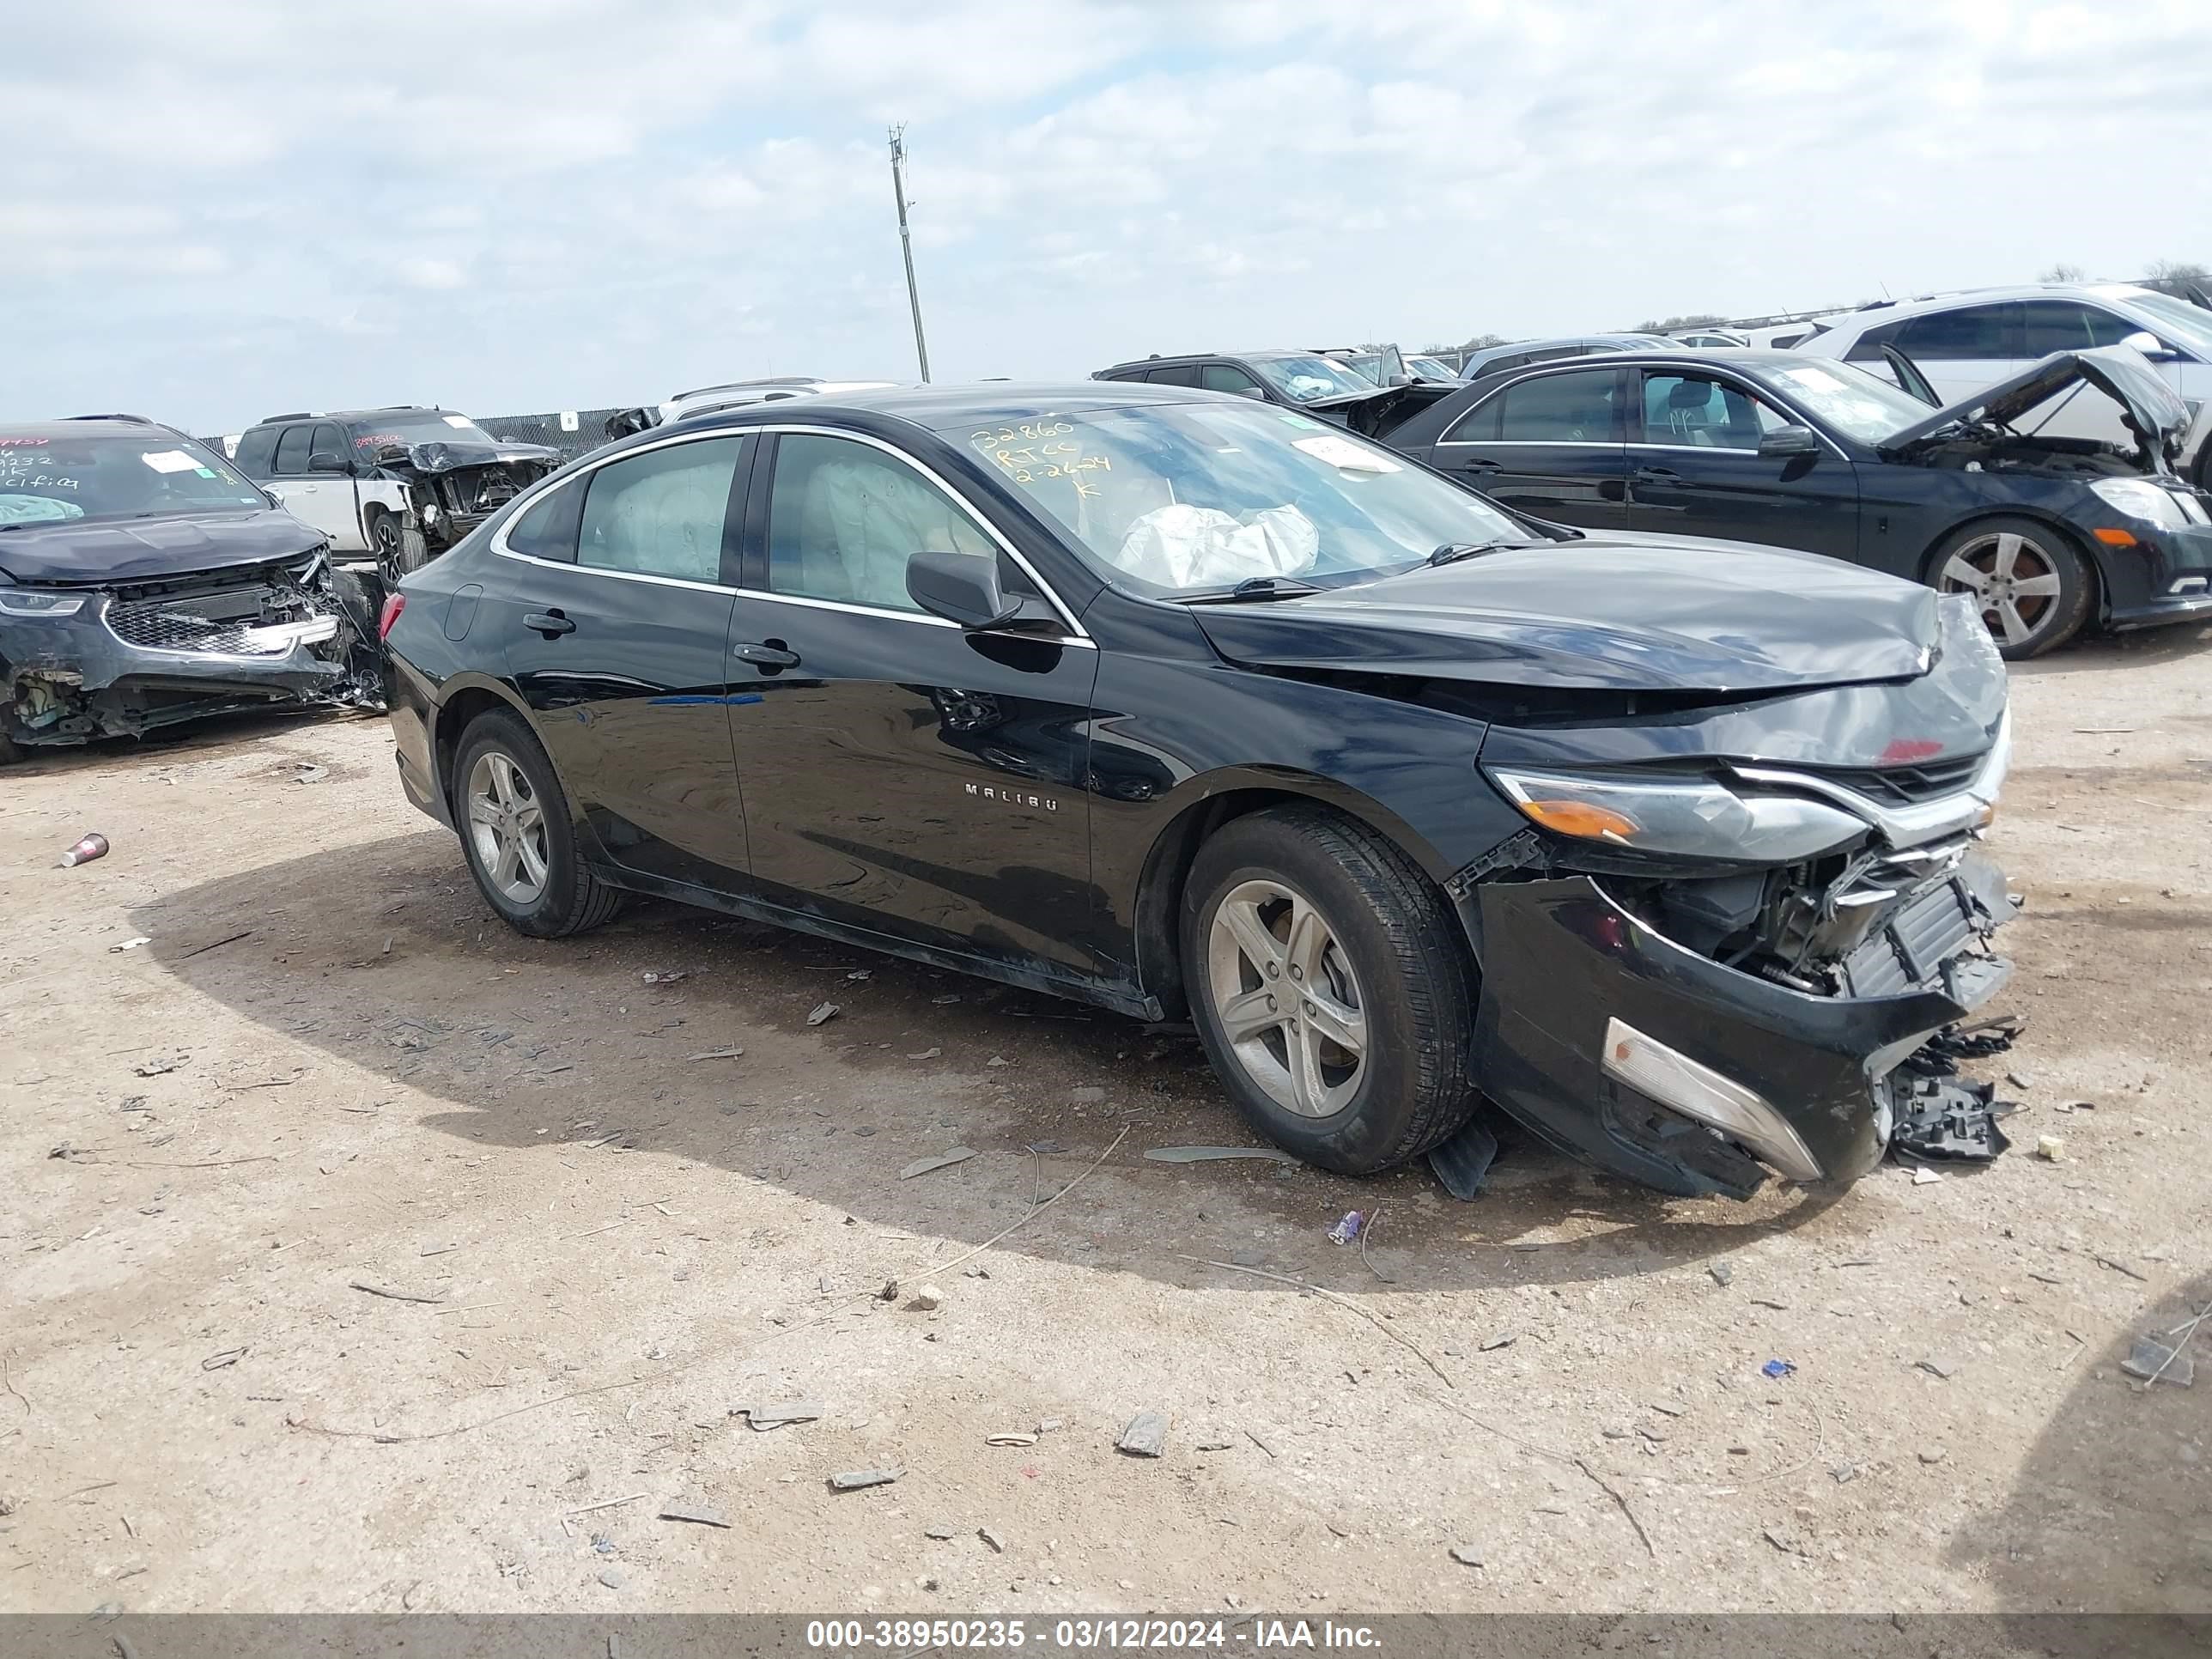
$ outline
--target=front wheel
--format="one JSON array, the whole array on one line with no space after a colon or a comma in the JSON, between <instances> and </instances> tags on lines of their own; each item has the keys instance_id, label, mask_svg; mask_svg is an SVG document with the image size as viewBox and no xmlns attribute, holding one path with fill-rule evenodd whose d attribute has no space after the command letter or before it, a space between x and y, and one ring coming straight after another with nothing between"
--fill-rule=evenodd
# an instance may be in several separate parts
<instances>
[{"instance_id":1,"label":"front wheel","mask_svg":"<svg viewBox=\"0 0 2212 1659\"><path fill-rule=\"evenodd\" d=\"M465 852L479 890L495 911L519 932L537 938L562 937L600 926L617 914L623 891L595 876L580 858L565 796L543 750L520 717L501 709L479 715L464 732L453 769L453 799Z\"/></svg>"},{"instance_id":2,"label":"front wheel","mask_svg":"<svg viewBox=\"0 0 2212 1659\"><path fill-rule=\"evenodd\" d=\"M1473 1071L1474 966L1443 895L1397 847L1360 823L1323 808L1276 807L1231 823L1201 846L1184 893L1182 946L1186 984L1195 1024L1215 1071L1242 1111L1264 1135L1314 1164L1350 1176L1379 1172L1416 1158L1457 1131L1478 1101Z\"/></svg>"},{"instance_id":3,"label":"front wheel","mask_svg":"<svg viewBox=\"0 0 2212 1659\"><path fill-rule=\"evenodd\" d=\"M2002 655L2008 660L2022 660L2041 655L2074 636L2087 621L2094 596L2093 576L2080 553L2063 534L2032 519L2009 518L1983 520L1952 533L1931 558L1932 580L1941 592L1972 593Z\"/></svg>"}]
</instances>

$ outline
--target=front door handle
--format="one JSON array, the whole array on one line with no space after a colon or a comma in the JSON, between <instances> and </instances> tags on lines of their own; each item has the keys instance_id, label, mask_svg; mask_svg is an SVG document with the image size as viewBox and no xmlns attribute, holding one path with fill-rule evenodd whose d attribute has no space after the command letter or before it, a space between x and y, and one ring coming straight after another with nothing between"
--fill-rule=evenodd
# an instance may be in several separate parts
<instances>
[{"instance_id":1,"label":"front door handle","mask_svg":"<svg viewBox=\"0 0 2212 1659\"><path fill-rule=\"evenodd\" d=\"M1477 457L1468 459L1462 463L1462 469L1472 472L1495 473L1504 471L1503 463L1491 459Z\"/></svg>"},{"instance_id":2,"label":"front door handle","mask_svg":"<svg viewBox=\"0 0 2212 1659\"><path fill-rule=\"evenodd\" d=\"M802 660L798 653L784 647L780 641L738 642L732 647L732 654L740 659L769 672L796 666Z\"/></svg>"},{"instance_id":3,"label":"front door handle","mask_svg":"<svg viewBox=\"0 0 2212 1659\"><path fill-rule=\"evenodd\" d=\"M1631 475L1632 482L1655 483L1680 483L1684 482L1680 475L1671 469L1654 466L1642 466L1634 470Z\"/></svg>"},{"instance_id":4,"label":"front door handle","mask_svg":"<svg viewBox=\"0 0 2212 1659\"><path fill-rule=\"evenodd\" d=\"M574 632L577 624L568 618L557 608L544 612L525 615L523 621L525 626L539 633L549 641L559 635Z\"/></svg>"}]
</instances>

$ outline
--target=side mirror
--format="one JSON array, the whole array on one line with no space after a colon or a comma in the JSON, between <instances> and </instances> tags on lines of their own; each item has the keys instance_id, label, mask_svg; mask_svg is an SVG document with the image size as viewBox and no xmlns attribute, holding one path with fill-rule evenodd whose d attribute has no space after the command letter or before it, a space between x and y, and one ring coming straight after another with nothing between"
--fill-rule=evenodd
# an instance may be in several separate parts
<instances>
[{"instance_id":1,"label":"side mirror","mask_svg":"<svg viewBox=\"0 0 2212 1659\"><path fill-rule=\"evenodd\" d=\"M307 468L311 473L332 474L350 474L350 466L344 458L332 452L320 451L312 453Z\"/></svg>"},{"instance_id":2,"label":"side mirror","mask_svg":"<svg viewBox=\"0 0 2212 1659\"><path fill-rule=\"evenodd\" d=\"M2172 361L2176 355L2158 336L2148 331L2138 331L2127 335L2120 343L2136 350L2151 362Z\"/></svg>"},{"instance_id":3,"label":"side mirror","mask_svg":"<svg viewBox=\"0 0 2212 1659\"><path fill-rule=\"evenodd\" d=\"M1815 433L1805 426L1791 424L1762 434L1757 453L1763 457L1784 457L1818 454L1820 446Z\"/></svg>"},{"instance_id":4,"label":"side mirror","mask_svg":"<svg viewBox=\"0 0 2212 1659\"><path fill-rule=\"evenodd\" d=\"M1000 585L998 561L994 555L926 551L911 556L907 564L906 584L908 595L923 611L972 630L998 628L1015 619L1024 609L1022 599L1006 595Z\"/></svg>"},{"instance_id":5,"label":"side mirror","mask_svg":"<svg viewBox=\"0 0 2212 1659\"><path fill-rule=\"evenodd\" d=\"M1256 385L1248 384L1233 388L1235 394L1256 400L1266 400L1267 394L1264 389Z\"/></svg>"}]
</instances>

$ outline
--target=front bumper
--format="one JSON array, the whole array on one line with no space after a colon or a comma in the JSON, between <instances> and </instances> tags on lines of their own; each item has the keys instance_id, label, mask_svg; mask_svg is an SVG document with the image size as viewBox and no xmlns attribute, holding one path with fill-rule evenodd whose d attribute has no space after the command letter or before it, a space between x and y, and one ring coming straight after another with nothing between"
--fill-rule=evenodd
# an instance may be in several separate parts
<instances>
[{"instance_id":1,"label":"front bumper","mask_svg":"<svg viewBox=\"0 0 2212 1659\"><path fill-rule=\"evenodd\" d=\"M2124 548L2100 547L2100 568L2106 586L2107 625L2118 630L2126 630L2212 617L2212 526L2191 526L2179 529L2129 527L2138 536L2138 545Z\"/></svg>"},{"instance_id":2,"label":"front bumper","mask_svg":"<svg viewBox=\"0 0 2212 1659\"><path fill-rule=\"evenodd\" d=\"M1873 1169L1887 1151L1891 1111L1881 1080L1929 1036L1988 1000L2010 975L2010 963L1972 951L1982 935L1960 921L1977 915L1993 925L2009 909L1995 866L1971 858L1960 870L1928 884L1850 959L1851 984L1878 988L1875 994L1820 997L1729 968L1666 939L1614 902L1589 877L1485 884L1472 893L1483 982L1477 1017L1478 1066L1489 1097L1540 1138L1601 1168L1674 1195L1749 1195L1767 1171L1735 1142L1624 1081L1607 1065L1608 1033L1624 1026L1762 1100L1784 1121L1823 1181L1847 1182Z\"/></svg>"},{"instance_id":3,"label":"front bumper","mask_svg":"<svg viewBox=\"0 0 2212 1659\"><path fill-rule=\"evenodd\" d=\"M289 702L373 701L379 690L374 663L365 661L355 606L332 597L326 613L293 630L262 629L232 642L233 649L185 648L124 636L113 621L121 608L111 594L94 590L79 612L65 617L17 618L0 614L0 732L25 745L69 744L103 737L135 735L186 720ZM125 632L145 632L126 623Z\"/></svg>"}]
</instances>

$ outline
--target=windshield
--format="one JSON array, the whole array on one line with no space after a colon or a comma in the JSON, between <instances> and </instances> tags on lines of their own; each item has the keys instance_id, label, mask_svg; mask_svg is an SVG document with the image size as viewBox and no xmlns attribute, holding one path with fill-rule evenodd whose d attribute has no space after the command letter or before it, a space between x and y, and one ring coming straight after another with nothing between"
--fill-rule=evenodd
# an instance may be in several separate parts
<instances>
[{"instance_id":1,"label":"windshield","mask_svg":"<svg viewBox=\"0 0 2212 1659\"><path fill-rule=\"evenodd\" d=\"M2154 331L2170 344L2183 347L2203 361L2212 361L2212 313L2179 298L2158 293L2129 295L2126 301L2130 309L2143 313L2154 323Z\"/></svg>"},{"instance_id":2,"label":"windshield","mask_svg":"<svg viewBox=\"0 0 2212 1659\"><path fill-rule=\"evenodd\" d=\"M354 426L356 450L372 454L386 447L438 443L491 444L495 441L466 416L434 411L387 412Z\"/></svg>"},{"instance_id":3,"label":"windshield","mask_svg":"<svg viewBox=\"0 0 2212 1659\"><path fill-rule=\"evenodd\" d=\"M1248 365L1279 392L1297 403L1305 404L1337 397L1374 392L1379 384L1342 362L1313 355L1247 359Z\"/></svg>"},{"instance_id":4,"label":"windshield","mask_svg":"<svg viewBox=\"0 0 2212 1659\"><path fill-rule=\"evenodd\" d=\"M969 428L964 435L980 460L1006 480L1108 579L1140 593L1169 598L1219 592L1250 578L1275 576L1336 586L1419 565L1442 545L1541 538L1479 497L1333 425L1278 408L1223 403L1176 403L1075 411Z\"/></svg>"},{"instance_id":5,"label":"windshield","mask_svg":"<svg viewBox=\"0 0 2212 1659\"><path fill-rule=\"evenodd\" d=\"M268 509L268 500L218 456L195 442L150 427L145 432L125 436L0 436L0 530L18 525Z\"/></svg>"},{"instance_id":6,"label":"windshield","mask_svg":"<svg viewBox=\"0 0 2212 1659\"><path fill-rule=\"evenodd\" d=\"M1862 442L1879 446L1897 433L1927 421L1932 409L1889 382L1849 363L1808 361L1771 371L1774 380L1826 424Z\"/></svg>"}]
</instances>

